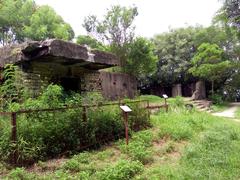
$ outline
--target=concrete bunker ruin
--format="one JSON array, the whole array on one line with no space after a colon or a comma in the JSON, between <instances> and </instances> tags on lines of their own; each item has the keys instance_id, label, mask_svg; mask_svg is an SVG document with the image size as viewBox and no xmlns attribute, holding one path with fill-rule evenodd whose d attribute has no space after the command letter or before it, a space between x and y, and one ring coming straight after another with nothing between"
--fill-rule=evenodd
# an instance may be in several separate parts
<instances>
[{"instance_id":1,"label":"concrete bunker ruin","mask_svg":"<svg viewBox=\"0 0 240 180\"><path fill-rule=\"evenodd\" d=\"M127 97L134 98L137 88L137 84L135 78L126 74L116 73L102 72L99 70L119 65L119 60L115 55L101 51L95 50L90 50L83 46L61 40L53 40L47 40L39 42L34 41L0 48L0 67L2 68L7 64L14 64L18 66L19 71L21 71L21 75L22 83L32 92L34 96L38 95L43 87L46 87L49 83L59 84L66 90L70 90L81 93L88 92L99 92L109 99L117 99L120 97Z\"/></svg>"}]
</instances>

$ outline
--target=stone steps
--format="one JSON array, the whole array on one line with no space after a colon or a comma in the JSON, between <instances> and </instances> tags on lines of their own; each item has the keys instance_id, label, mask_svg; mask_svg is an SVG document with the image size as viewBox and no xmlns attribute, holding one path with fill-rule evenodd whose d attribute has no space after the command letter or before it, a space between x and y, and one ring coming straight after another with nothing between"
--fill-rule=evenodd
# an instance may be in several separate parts
<instances>
[{"instance_id":1,"label":"stone steps","mask_svg":"<svg viewBox=\"0 0 240 180\"><path fill-rule=\"evenodd\" d=\"M193 104L193 105L197 110L202 112L202 111L206 112L211 113L212 111L210 107L211 103L211 101L205 100L192 100L192 99L188 101L192 104Z\"/></svg>"}]
</instances>

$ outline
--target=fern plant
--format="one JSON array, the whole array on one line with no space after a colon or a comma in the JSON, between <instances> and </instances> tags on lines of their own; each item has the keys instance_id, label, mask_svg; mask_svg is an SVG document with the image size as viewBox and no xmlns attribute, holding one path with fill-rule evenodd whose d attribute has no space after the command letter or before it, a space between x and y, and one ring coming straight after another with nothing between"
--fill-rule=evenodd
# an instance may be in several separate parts
<instances>
[{"instance_id":1,"label":"fern plant","mask_svg":"<svg viewBox=\"0 0 240 180\"><path fill-rule=\"evenodd\" d=\"M17 83L17 79L21 79L18 77L20 76L17 72L17 66L12 64L6 64L2 72L3 83L1 84L0 89L0 97L1 109L3 110L7 108L10 103L15 102L20 102L22 99L24 93L24 89L22 83Z\"/></svg>"}]
</instances>

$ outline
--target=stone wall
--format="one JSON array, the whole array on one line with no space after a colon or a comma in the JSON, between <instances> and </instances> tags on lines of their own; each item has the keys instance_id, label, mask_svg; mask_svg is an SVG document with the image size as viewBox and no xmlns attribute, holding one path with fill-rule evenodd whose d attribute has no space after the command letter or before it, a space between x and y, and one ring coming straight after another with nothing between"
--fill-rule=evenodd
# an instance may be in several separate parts
<instances>
[{"instance_id":1,"label":"stone wall","mask_svg":"<svg viewBox=\"0 0 240 180\"><path fill-rule=\"evenodd\" d=\"M75 87L74 91L81 93L88 92L97 92L102 93L105 98L113 100L125 97L133 98L136 94L137 90L137 83L135 78L126 74L118 73L98 72L100 71L88 70L80 67L74 66L64 66L59 64L43 63L32 62L31 64L26 63L19 66L18 75L20 78L19 83L28 88L29 92L34 97L40 94L44 88L46 88L50 83L62 85L66 90L70 90L65 86Z\"/></svg>"},{"instance_id":2,"label":"stone wall","mask_svg":"<svg viewBox=\"0 0 240 180\"><path fill-rule=\"evenodd\" d=\"M100 78L100 72L96 71L97 72L88 72L83 75L82 88L83 91L88 92L101 92L102 90L102 80Z\"/></svg>"},{"instance_id":3,"label":"stone wall","mask_svg":"<svg viewBox=\"0 0 240 180\"><path fill-rule=\"evenodd\" d=\"M182 96L182 85L180 84L175 84L174 86L173 84L172 91L172 97L181 96Z\"/></svg>"},{"instance_id":4,"label":"stone wall","mask_svg":"<svg viewBox=\"0 0 240 180\"><path fill-rule=\"evenodd\" d=\"M197 100L206 99L206 90L205 81L201 81L201 80L197 82L196 83L195 88L195 92L193 93L192 98L193 100Z\"/></svg>"},{"instance_id":5,"label":"stone wall","mask_svg":"<svg viewBox=\"0 0 240 180\"><path fill-rule=\"evenodd\" d=\"M109 99L114 100L125 97L134 98L137 92L137 83L136 79L132 76L126 74L118 73L101 72L100 75L101 82L102 86L102 92L104 97Z\"/></svg>"}]
</instances>

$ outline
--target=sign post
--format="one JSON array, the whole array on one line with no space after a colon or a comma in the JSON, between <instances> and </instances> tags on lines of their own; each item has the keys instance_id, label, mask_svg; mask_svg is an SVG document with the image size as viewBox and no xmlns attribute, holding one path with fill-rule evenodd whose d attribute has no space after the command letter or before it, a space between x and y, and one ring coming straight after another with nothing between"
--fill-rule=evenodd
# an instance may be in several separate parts
<instances>
[{"instance_id":1,"label":"sign post","mask_svg":"<svg viewBox=\"0 0 240 180\"><path fill-rule=\"evenodd\" d=\"M120 106L120 107L123 113L124 120L125 130L126 144L128 145L129 138L128 135L128 113L133 111L128 107L129 106L124 105Z\"/></svg>"},{"instance_id":2,"label":"sign post","mask_svg":"<svg viewBox=\"0 0 240 180\"><path fill-rule=\"evenodd\" d=\"M168 107L167 102L168 96L165 94L162 95L164 99L164 105L166 109L166 113L168 111Z\"/></svg>"}]
</instances>

